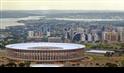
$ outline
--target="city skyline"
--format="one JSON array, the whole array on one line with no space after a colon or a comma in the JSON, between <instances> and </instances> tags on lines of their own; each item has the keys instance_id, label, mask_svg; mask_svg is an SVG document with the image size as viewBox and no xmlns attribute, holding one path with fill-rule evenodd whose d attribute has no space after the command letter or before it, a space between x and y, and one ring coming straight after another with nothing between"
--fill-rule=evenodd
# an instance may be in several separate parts
<instances>
[{"instance_id":1,"label":"city skyline","mask_svg":"<svg viewBox=\"0 0 124 73\"><path fill-rule=\"evenodd\" d=\"M49 0L1 0L1 10L115 10L124 11L124 1L122 0L51 0L53 1Z\"/></svg>"}]
</instances>

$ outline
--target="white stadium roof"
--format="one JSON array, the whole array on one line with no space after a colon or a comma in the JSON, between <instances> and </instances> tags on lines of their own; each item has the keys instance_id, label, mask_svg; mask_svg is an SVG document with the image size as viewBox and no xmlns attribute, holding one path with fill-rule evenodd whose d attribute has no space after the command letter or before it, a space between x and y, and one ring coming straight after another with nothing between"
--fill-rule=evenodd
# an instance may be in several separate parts
<instances>
[{"instance_id":1,"label":"white stadium roof","mask_svg":"<svg viewBox=\"0 0 124 73\"><path fill-rule=\"evenodd\" d=\"M53 49L50 49L51 48L55 48L53 50L69 50L70 48L70 50L74 49L85 48L85 47L86 46L77 44L65 43L57 43L43 42L31 43L33 42L29 43L20 43L7 45L6 48L15 49L29 50L35 49L39 47L41 50L41 46L42 47L48 48L49 47L50 51L51 50ZM46 50L46 49L45 48L45 50Z\"/></svg>"}]
</instances>

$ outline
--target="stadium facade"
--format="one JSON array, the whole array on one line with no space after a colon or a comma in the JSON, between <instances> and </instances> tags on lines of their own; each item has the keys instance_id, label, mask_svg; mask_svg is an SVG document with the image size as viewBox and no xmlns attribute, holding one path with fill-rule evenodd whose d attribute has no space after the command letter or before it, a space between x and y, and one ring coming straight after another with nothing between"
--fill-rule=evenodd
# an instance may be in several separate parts
<instances>
[{"instance_id":1,"label":"stadium facade","mask_svg":"<svg viewBox=\"0 0 124 73\"><path fill-rule=\"evenodd\" d=\"M82 59L84 57L83 54L85 46L83 45L76 44L66 43L55 43L43 42L40 42L36 43L25 43L11 44L6 46L7 54L7 56L9 59L23 61L28 61L37 62L46 63L59 62L74 61Z\"/></svg>"}]
</instances>

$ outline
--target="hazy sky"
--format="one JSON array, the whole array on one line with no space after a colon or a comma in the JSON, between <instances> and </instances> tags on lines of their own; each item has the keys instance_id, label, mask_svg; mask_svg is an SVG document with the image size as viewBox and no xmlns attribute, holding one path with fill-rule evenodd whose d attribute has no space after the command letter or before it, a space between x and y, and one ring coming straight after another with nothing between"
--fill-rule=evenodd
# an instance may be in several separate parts
<instances>
[{"instance_id":1,"label":"hazy sky","mask_svg":"<svg viewBox=\"0 0 124 73\"><path fill-rule=\"evenodd\" d=\"M46 10L50 9L63 10L123 10L124 12L124 0L0 0L1 4L0 5L1 5L1 9L4 10Z\"/></svg>"}]
</instances>

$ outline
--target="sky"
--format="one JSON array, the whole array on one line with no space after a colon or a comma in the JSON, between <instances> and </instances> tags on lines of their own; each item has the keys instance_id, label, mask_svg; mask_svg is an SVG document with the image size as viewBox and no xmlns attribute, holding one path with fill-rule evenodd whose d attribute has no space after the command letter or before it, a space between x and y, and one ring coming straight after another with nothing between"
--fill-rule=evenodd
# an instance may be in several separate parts
<instances>
[{"instance_id":1,"label":"sky","mask_svg":"<svg viewBox=\"0 0 124 73\"><path fill-rule=\"evenodd\" d=\"M124 0L0 0L1 10L47 10L51 9L56 10L119 10L124 11Z\"/></svg>"}]
</instances>

